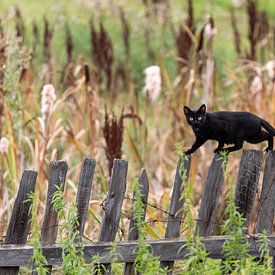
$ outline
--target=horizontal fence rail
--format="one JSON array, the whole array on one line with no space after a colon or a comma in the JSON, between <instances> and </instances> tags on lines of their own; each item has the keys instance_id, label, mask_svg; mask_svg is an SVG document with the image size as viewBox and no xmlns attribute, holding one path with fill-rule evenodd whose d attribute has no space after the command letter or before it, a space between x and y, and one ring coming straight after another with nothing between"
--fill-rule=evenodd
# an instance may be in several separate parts
<instances>
[{"instance_id":1,"label":"horizontal fence rail","mask_svg":"<svg viewBox=\"0 0 275 275\"><path fill-rule=\"evenodd\" d=\"M188 252L186 248L186 242L184 238L178 238L176 239L148 240L147 242L151 247L152 252L155 256L159 256L160 261L166 261L183 260L187 258ZM33 253L33 247L26 245L4 245L0 247L0 266L24 266L29 264ZM96 255L100 256L100 263L107 264L113 263L114 259L110 254L110 250L112 247L112 242L95 242L97 243L87 244L84 247L84 258L88 264L92 261L92 257ZM116 251L119 257L115 256L116 262L134 262L137 250L138 250L138 245L137 241L122 241L117 243ZM229 239L225 236L213 236L211 237L202 237L202 241L205 246L206 251L209 253L209 257L215 259L223 259L222 248L223 244ZM56 244L54 245L49 245L42 248L45 257L49 265L60 265L62 262L62 247ZM260 249L261 243L258 242L259 238L255 235L248 235L247 239L250 245L249 254L260 257ZM270 236L269 239L270 255L275 257L275 236Z\"/></svg>"}]
</instances>

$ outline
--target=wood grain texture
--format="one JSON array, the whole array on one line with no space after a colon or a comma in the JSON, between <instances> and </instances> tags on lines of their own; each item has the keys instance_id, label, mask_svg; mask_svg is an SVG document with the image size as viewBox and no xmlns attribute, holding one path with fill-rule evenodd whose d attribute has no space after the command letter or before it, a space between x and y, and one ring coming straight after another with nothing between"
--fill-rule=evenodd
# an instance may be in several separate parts
<instances>
[{"instance_id":1,"label":"wood grain texture","mask_svg":"<svg viewBox=\"0 0 275 275\"><path fill-rule=\"evenodd\" d=\"M180 236L180 229L181 225L182 217L184 202L183 194L185 186L187 183L189 176L190 167L191 163L191 156L181 155L178 160L172 195L170 208L169 212L167 225L166 229L165 238L175 238ZM174 265L173 261L168 262L161 262L161 267L165 268L166 266L171 271L167 273L172 275L172 269Z\"/></svg>"},{"instance_id":2,"label":"wood grain texture","mask_svg":"<svg viewBox=\"0 0 275 275\"><path fill-rule=\"evenodd\" d=\"M185 238L178 238L174 239L167 239L147 241L151 248L154 255L160 257L160 261L171 261L187 259L188 249L187 251ZM2 245L0 248L0 266L24 266L29 264L34 249L28 245ZM111 257L109 252L112 246L112 242L96 242L94 243L84 245L84 258L87 263L91 263L93 255L97 255L101 258L101 263L108 264L115 260ZM226 236L212 236L210 237L202 237L201 239L208 253L210 258L219 259L223 258L222 251L222 247L227 238ZM134 262L136 253L138 249L138 245L137 241L125 241L117 243L117 253L122 256L117 258L117 262ZM47 261L51 265L61 265L62 261L62 247L58 244L43 246L42 249ZM246 237L250 245L249 254L256 256L260 256L259 247L260 249L261 244L257 235L250 235ZM271 235L269 238L270 256L275 256L275 236Z\"/></svg>"},{"instance_id":3,"label":"wood grain texture","mask_svg":"<svg viewBox=\"0 0 275 275\"><path fill-rule=\"evenodd\" d=\"M78 214L78 225L73 229L79 231L79 236L83 236L84 229L85 227L85 223L89 206L91 192L92 184L96 163L97 162L93 159L89 158L85 158L82 163L81 173L80 176L78 189L76 201L76 206Z\"/></svg>"},{"instance_id":4,"label":"wood grain texture","mask_svg":"<svg viewBox=\"0 0 275 275\"><path fill-rule=\"evenodd\" d=\"M142 219L144 220L145 219L147 204L149 191L149 187L147 175L145 169L142 169L141 176L140 174L139 181L139 187L141 194L141 200L144 205L143 208L143 215ZM137 240L138 238L138 229L136 225L136 218L135 220L136 212L134 205L133 208L130 222L128 236L128 240ZM134 274L134 264L132 263L126 263L124 269L124 275L129 275ZM134 192L133 197L133 205L136 198L136 194Z\"/></svg>"},{"instance_id":5,"label":"wood grain texture","mask_svg":"<svg viewBox=\"0 0 275 275\"><path fill-rule=\"evenodd\" d=\"M25 244L28 236L31 220L31 213L30 209L32 202L30 199L30 195L34 192L37 176L37 172L30 170L25 170L22 175L16 199L13 208L11 217L9 223L4 243L7 244ZM19 270L19 266L11 268L7 267L0 267L0 274L8 274L6 275L18 274Z\"/></svg>"},{"instance_id":6,"label":"wood grain texture","mask_svg":"<svg viewBox=\"0 0 275 275\"><path fill-rule=\"evenodd\" d=\"M52 201L54 193L60 188L64 191L66 175L68 167L65 161L54 161L50 163L49 174L49 179L48 188L44 218L41 234L41 240L42 244L54 244L57 236L58 228L57 212L53 209L52 205Z\"/></svg>"},{"instance_id":7,"label":"wood grain texture","mask_svg":"<svg viewBox=\"0 0 275 275\"><path fill-rule=\"evenodd\" d=\"M115 159L113 164L113 168L107 198L104 206L103 207L103 217L101 225L99 237L99 241L114 241L117 231L119 227L119 223L121 214L121 209L126 189L126 181L128 166L127 160ZM111 274L111 265L105 265L106 272L102 271L106 274Z\"/></svg>"},{"instance_id":8,"label":"wood grain texture","mask_svg":"<svg viewBox=\"0 0 275 275\"><path fill-rule=\"evenodd\" d=\"M260 196L258 217L256 225L256 231L261 232L265 229L268 233L272 233L273 222L274 220L275 198L275 151L271 151L268 155L265 165L263 181L262 186L262 190Z\"/></svg>"},{"instance_id":9,"label":"wood grain texture","mask_svg":"<svg viewBox=\"0 0 275 275\"><path fill-rule=\"evenodd\" d=\"M261 170L262 160L262 152L254 150L244 150L241 161L237 180L237 184L235 192L235 204L240 212L246 220L246 226L250 225L249 224L250 218L253 207L258 186L259 178Z\"/></svg>"},{"instance_id":10,"label":"wood grain texture","mask_svg":"<svg viewBox=\"0 0 275 275\"><path fill-rule=\"evenodd\" d=\"M258 215L256 221L256 231L257 233L265 231L270 234L272 233L274 219L275 201L275 151L271 151L268 155L265 165L264 174L261 193L260 195ZM273 275L275 275L275 257L273 257L272 260Z\"/></svg>"},{"instance_id":11,"label":"wood grain texture","mask_svg":"<svg viewBox=\"0 0 275 275\"><path fill-rule=\"evenodd\" d=\"M53 196L59 187L63 191L64 191L66 175L68 167L65 161L51 161L49 169L49 179L47 197L46 202L46 206L44 216L44 220L42 225L41 236L41 241L42 245L54 244L56 240L58 231L58 213L53 209L52 202ZM46 274L51 274L52 266L48 264L48 273ZM37 274L34 270L31 275Z\"/></svg>"},{"instance_id":12,"label":"wood grain texture","mask_svg":"<svg viewBox=\"0 0 275 275\"><path fill-rule=\"evenodd\" d=\"M198 214L197 231L200 236L207 236L211 235L215 225L216 218L216 214L219 202L221 192L224 180L224 170L227 160L223 161L222 157L218 154L215 154L213 160L209 169L207 179L204 185L203 193Z\"/></svg>"}]
</instances>

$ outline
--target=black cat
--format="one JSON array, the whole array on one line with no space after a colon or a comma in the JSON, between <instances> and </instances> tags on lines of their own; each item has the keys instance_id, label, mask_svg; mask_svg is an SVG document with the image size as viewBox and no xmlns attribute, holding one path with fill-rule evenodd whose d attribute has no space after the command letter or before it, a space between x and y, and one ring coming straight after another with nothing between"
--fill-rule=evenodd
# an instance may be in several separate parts
<instances>
[{"instance_id":1,"label":"black cat","mask_svg":"<svg viewBox=\"0 0 275 275\"><path fill-rule=\"evenodd\" d=\"M229 153L241 149L244 141L254 144L267 140L268 142L267 152L273 149L273 136L275 136L275 129L266 121L248 112L206 112L206 107L204 103L198 110L192 110L185 105L183 109L188 123L191 126L196 137L196 141L189 150L184 153L191 154L194 152L208 140L214 140L218 141L218 147L213 151L216 153L222 150L226 150ZM235 144L231 147L224 148L224 144ZM266 131L262 130L263 127Z\"/></svg>"}]
</instances>

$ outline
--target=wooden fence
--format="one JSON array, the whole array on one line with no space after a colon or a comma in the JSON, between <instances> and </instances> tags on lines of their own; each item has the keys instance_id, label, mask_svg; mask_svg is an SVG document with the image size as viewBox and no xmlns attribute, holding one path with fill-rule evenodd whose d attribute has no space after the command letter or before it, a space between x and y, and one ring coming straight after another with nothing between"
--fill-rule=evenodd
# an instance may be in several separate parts
<instances>
[{"instance_id":1,"label":"wooden fence","mask_svg":"<svg viewBox=\"0 0 275 275\"><path fill-rule=\"evenodd\" d=\"M260 232L264 229L268 230L270 243L270 255L275 257L275 237L272 232L275 204L275 151L271 152L264 158L262 152L254 150L245 150L242 155L235 191L235 204L246 219L246 225L249 225L252 211L257 193L259 202L259 210L257 214L256 232ZM4 242L0 247L0 274L17 274L21 266L28 265L32 256L33 249L30 245L26 245L28 234L30 230L31 210L30 212L31 202L27 200L29 192L34 192L36 183L37 173L31 170L25 170L22 175L17 196L15 201ZM115 159L107 197L104 204L102 221L98 241L84 245L84 257L87 262L91 262L93 255L99 255L107 270L106 273L110 273L112 259L109 254L110 249L117 233L121 214L121 209L126 191L128 162L124 160ZM186 240L180 237L180 231L184 201L182 193L188 181L191 158L180 157L177 166L172 195L170 209L168 213L165 239L147 241L152 248L153 254L159 256L162 267L168 266L171 274L175 260L186 259L187 251L184 245ZM226 236L211 236L215 233L216 216L224 178L223 166L226 165L217 153L215 154L204 186L197 222L197 232L201 236L206 249L209 253L209 257L216 258L222 258L222 245L227 240ZM50 163L48 190L45 211L41 234L41 241L43 248L43 252L50 270L52 265L60 265L62 261L62 249L60 245L55 244L58 232L58 217L52 206L53 195L58 188L64 190L67 168L66 161L55 161ZM78 213L78 229L81 237L83 234L90 198L93 179L96 164L94 159L84 158L82 165L76 200L76 205ZM117 251L121 256L116 261L125 262L124 274L133 274L133 264L137 247L138 232L135 223L133 212L129 228L128 241L117 242ZM142 169L139 180L144 206L144 220L149 191L149 186L146 171ZM247 236L250 245L250 253L259 257L259 245L257 241L257 235ZM258 187L262 164L265 159L263 182L260 194L258 191Z\"/></svg>"}]
</instances>

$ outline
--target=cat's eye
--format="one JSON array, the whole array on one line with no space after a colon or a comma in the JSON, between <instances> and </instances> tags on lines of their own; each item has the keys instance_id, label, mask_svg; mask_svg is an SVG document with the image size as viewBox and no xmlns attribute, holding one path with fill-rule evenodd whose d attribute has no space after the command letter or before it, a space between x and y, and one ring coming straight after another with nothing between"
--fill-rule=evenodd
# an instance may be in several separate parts
<instances>
[{"instance_id":1,"label":"cat's eye","mask_svg":"<svg viewBox=\"0 0 275 275\"><path fill-rule=\"evenodd\" d=\"M198 118L199 122L202 118L200 115Z\"/></svg>"},{"instance_id":2,"label":"cat's eye","mask_svg":"<svg viewBox=\"0 0 275 275\"><path fill-rule=\"evenodd\" d=\"M192 121L194 120L193 117L190 117L189 120Z\"/></svg>"}]
</instances>

